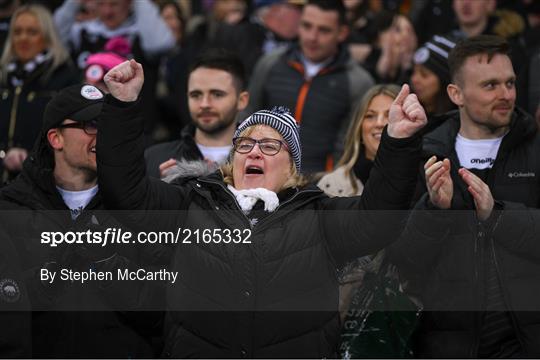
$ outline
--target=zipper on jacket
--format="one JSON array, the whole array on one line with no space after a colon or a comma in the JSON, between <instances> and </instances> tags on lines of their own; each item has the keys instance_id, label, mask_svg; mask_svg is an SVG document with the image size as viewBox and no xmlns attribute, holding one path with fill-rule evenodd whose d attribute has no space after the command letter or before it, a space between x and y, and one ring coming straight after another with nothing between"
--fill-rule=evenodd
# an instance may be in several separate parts
<instances>
[{"instance_id":1,"label":"zipper on jacket","mask_svg":"<svg viewBox=\"0 0 540 360\"><path fill-rule=\"evenodd\" d=\"M306 79L306 74L305 70L304 65L297 61L288 61L288 65L301 74L304 79L297 96L296 101L296 105L294 113L294 116L298 124L301 124L303 117L303 112L305 107L305 103L314 78L318 76L323 75L331 71L333 69L325 67L312 77L310 79Z\"/></svg>"},{"instance_id":2,"label":"zipper on jacket","mask_svg":"<svg viewBox=\"0 0 540 360\"><path fill-rule=\"evenodd\" d=\"M13 141L16 124L16 120L18 104L21 92L22 92L22 86L18 86L15 88L14 95L14 99L12 105L10 116L10 120L8 134L8 151L13 145Z\"/></svg>"},{"instance_id":3,"label":"zipper on jacket","mask_svg":"<svg viewBox=\"0 0 540 360\"><path fill-rule=\"evenodd\" d=\"M475 336L473 345L470 353L470 357L475 358L477 357L480 341L480 333L482 321L482 316L485 310L485 291L483 291L484 283L480 281L480 271L485 267L484 258L484 246L485 230L481 222L477 220L477 230L475 238L474 253L475 283L475 287L477 290L477 300L476 305L481 305L480 309L474 311L475 314L474 319Z\"/></svg>"},{"instance_id":4,"label":"zipper on jacket","mask_svg":"<svg viewBox=\"0 0 540 360\"><path fill-rule=\"evenodd\" d=\"M511 319L512 323L515 333L515 335L521 346L522 351L525 348L522 339L520 335L520 331L518 323L513 311L510 311L511 307L510 300L506 293L497 258L494 243L493 236L491 236L490 241L490 245L495 266L497 277L498 275L499 285L504 299L507 306L508 313ZM493 227L492 235L495 230L499 222L499 217Z\"/></svg>"},{"instance_id":5,"label":"zipper on jacket","mask_svg":"<svg viewBox=\"0 0 540 360\"><path fill-rule=\"evenodd\" d=\"M297 98L297 102L294 115L298 122L298 124L301 124L302 120L303 112L308 93L311 86L312 80L307 80L309 81L304 81L300 89L299 94Z\"/></svg>"}]
</instances>

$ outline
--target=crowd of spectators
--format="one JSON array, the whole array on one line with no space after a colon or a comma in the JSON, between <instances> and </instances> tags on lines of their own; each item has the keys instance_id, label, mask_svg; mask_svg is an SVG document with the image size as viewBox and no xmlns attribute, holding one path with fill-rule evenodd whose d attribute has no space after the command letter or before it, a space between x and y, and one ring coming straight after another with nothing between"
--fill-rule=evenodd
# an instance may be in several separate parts
<instances>
[{"instance_id":1,"label":"crowd of spectators","mask_svg":"<svg viewBox=\"0 0 540 360\"><path fill-rule=\"evenodd\" d=\"M442 113L454 108L446 94L448 79L447 56L457 40L480 34L496 34L508 39L512 47L512 59L517 76L518 104L532 114L538 113L540 94L536 73L538 58L538 20L540 11L537 2L528 0L514 2L490 0L422 1L344 0L344 13L337 23L317 18L317 12L302 13L303 0L222 0L197 2L168 0L33 1L5 0L0 3L0 48L4 49L1 62L2 122L0 130L1 169L4 183L17 174L37 134L41 120L39 116L49 98L64 86L82 81L98 85L105 72L123 60L133 58L144 64L146 80L143 95L147 145L178 139L182 128L191 122L187 92L189 67L200 54L210 48L224 48L239 56L244 66L251 97L248 107L239 118L262 107L281 105L289 107L302 125L302 138L305 149L305 172L330 171L343 150L343 139L353 107L372 84L379 83L410 83L430 114ZM317 32L332 31L326 39Z\"/></svg>"},{"instance_id":2,"label":"crowd of spectators","mask_svg":"<svg viewBox=\"0 0 540 360\"><path fill-rule=\"evenodd\" d=\"M354 105L373 83L410 83L430 114L442 113L454 108L446 95L448 52L459 39L480 34L495 34L508 38L512 47L512 60L518 76L518 104L532 114L538 113L539 94L536 73L538 58L538 4L529 0L515 2L490 0L470 1L368 1L356 0L344 1L345 14L335 26L336 38L327 43L309 33L308 26L318 26L315 13L302 14L303 0L221 0L200 2L165 0L36 1L6 0L0 4L0 46L3 50L1 69L2 96L0 156L3 181L11 179L20 171L22 162L36 137L40 119L34 115L41 113L48 98L63 86L82 81L98 85L106 71L123 60L133 58L144 64L146 79L143 95L147 145L177 139L182 128L191 122L186 92L189 66L207 48L225 48L238 55L244 65L252 98L243 116L262 107L285 105L292 109L298 121L302 122L307 172L331 170L343 151L343 137ZM33 19L34 32L41 33L44 42L23 39L26 55L16 45L24 17ZM321 85L328 93L318 94ZM338 93L342 100L332 100ZM286 62L297 62L290 68ZM286 65L280 71L279 62ZM43 62L53 64L39 66Z\"/></svg>"},{"instance_id":3,"label":"crowd of spectators","mask_svg":"<svg viewBox=\"0 0 540 360\"><path fill-rule=\"evenodd\" d=\"M473 147L458 132L459 125L484 112L479 98L463 95L464 84L474 78L469 59L485 52L474 48L450 65L451 51L465 40L484 35L496 35L494 61L490 66L506 70L510 58L516 78L509 79L505 102L517 115L495 145L497 150L518 157L512 146L531 143L538 130L527 122L531 115L540 127L540 2L533 0L240 0L0 0L0 165L1 199L43 188L45 193L55 193L54 203L48 197L20 205L39 208L44 200L52 209L66 201L66 191L93 191L79 212L89 204L102 209L95 161L98 114L68 123L47 124L44 116L48 102L67 86L66 99L77 99L86 84L92 85L90 96L102 96L108 92L104 74L130 58L143 65L144 80L138 108L143 119L146 175L166 181L185 171L191 160L205 164L205 171L215 170L229 160L235 149L233 138L239 123L261 109L276 109L293 117L298 125L302 156L301 171L309 183L316 183L329 197L361 196L375 162L391 106L403 84L408 84L428 116L426 152L452 158L454 142L459 156L454 162L464 161ZM71 173L58 178L60 164L74 165L62 149L44 145L60 127L84 129L83 139L71 143L86 143L94 156L91 168L91 188L69 189ZM425 170L433 169L439 185L424 181L420 190L429 194L431 204L419 192L414 200L424 207L455 208L436 196L448 183L471 180L494 181L486 167L474 172L450 173L448 162L429 159ZM352 298L357 295L366 271L356 260L341 276L340 305L343 320ZM479 340L481 356L513 356L521 350L513 333L500 353L492 343L511 332L511 316L490 320L503 322L505 333ZM44 147L54 152L51 171L56 164L54 183L41 184L44 165L31 154ZM412 226L392 251L404 254L422 246L420 230ZM495 274L496 256L484 255L486 276L491 278L491 306L503 292ZM77 324L83 321L100 327L108 321L123 326L131 320L117 314L104 319L78 319L71 313L60 317ZM44 356L75 356L78 349L50 348L45 340L36 347ZM124 353L120 345L114 356L153 356L162 344L145 343L140 353ZM470 210L481 206L466 187L458 197ZM536 197L518 194L515 201L534 209ZM510 251L508 258L523 267L522 258ZM85 343L84 354L94 354L92 344ZM510 191L502 186L491 191L506 195ZM124 341L139 343L139 332ZM470 78L454 81L466 71L472 72ZM58 113L65 113L69 105L60 103ZM434 143L448 144L441 152ZM365 257L367 263L375 258L375 254ZM387 259L383 250L376 258ZM489 215L481 224L491 224ZM427 355L444 355L426 350ZM527 151L533 154L536 142ZM499 210L497 202L489 210Z\"/></svg>"}]
</instances>

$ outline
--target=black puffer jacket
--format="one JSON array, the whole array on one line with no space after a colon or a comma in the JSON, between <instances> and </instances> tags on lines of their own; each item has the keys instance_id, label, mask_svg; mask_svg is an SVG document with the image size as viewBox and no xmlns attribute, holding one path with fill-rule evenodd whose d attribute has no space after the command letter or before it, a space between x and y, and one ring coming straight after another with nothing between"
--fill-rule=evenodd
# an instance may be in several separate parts
<instances>
[{"instance_id":1,"label":"black puffer jacket","mask_svg":"<svg viewBox=\"0 0 540 360\"><path fill-rule=\"evenodd\" d=\"M449 358L477 357L482 314L486 307L486 251L495 255L495 264L505 304L510 313L511 322L520 343L524 357L540 357L540 244L538 240L540 232L540 215L536 209L540 206L540 142L534 121L530 116L519 110L514 111L510 131L503 139L494 164L487 176L487 183L496 202L495 211L487 223L477 221L474 203L465 183L458 174L459 162L455 150L455 141L460 125L458 112L448 113L435 121L443 121L441 125L424 138L425 161L434 154L440 159L448 157L452 164L451 173L454 189L451 211L445 212L433 209L424 196L418 203L417 209L431 209L414 213L401 240L392 246L393 261L399 265L400 274L409 280L409 290L420 297L427 311L423 314L416 345L417 355L423 357L442 357Z\"/></svg>"},{"instance_id":2,"label":"black puffer jacket","mask_svg":"<svg viewBox=\"0 0 540 360\"><path fill-rule=\"evenodd\" d=\"M279 207L255 224L241 212L235 199L224 183L220 173L206 177L187 179L172 185L146 177L142 143L142 122L138 114L137 105L119 102L107 95L101 119L97 147L99 181L106 206L119 209L143 209L176 210L176 227L195 229L246 229L252 232L251 244L197 243L177 245L171 269L179 272L179 281L168 289L167 300L172 322L165 352L166 356L183 357L335 357L339 335L337 265L351 258L374 252L394 240L399 233L404 213L415 186L419 152L418 139L391 139L384 133L374 167L362 197L330 199L317 188L292 189L285 193ZM153 225L172 226L162 217L154 217ZM136 216L134 211L133 222L144 223L146 218Z\"/></svg>"},{"instance_id":3,"label":"black puffer jacket","mask_svg":"<svg viewBox=\"0 0 540 360\"><path fill-rule=\"evenodd\" d=\"M41 231L85 231L90 228L94 231L119 227L119 223L111 216L96 210L102 210L103 206L99 192L91 201L75 221L71 220L70 212L55 186L51 159L33 153L25 161L23 171L15 180L0 191L0 209L6 230L9 234L20 257L23 271L33 309L46 310L32 313L32 356L40 358L111 358L152 357L153 352L148 340L151 332L150 326L156 319L146 315L124 312L102 311L65 311L70 308L99 309L111 309L106 295L97 284L86 283L82 286L64 284L62 289L44 287L37 276L46 263L56 261L60 268L64 267L76 270L85 270L92 266L91 261L106 259L113 255L111 247L83 250L75 245L52 248L39 242ZM130 260L136 261L137 254L131 249L117 249ZM136 322L144 323L146 329L137 327ZM126 259L117 255L111 261Z\"/></svg>"}]
</instances>

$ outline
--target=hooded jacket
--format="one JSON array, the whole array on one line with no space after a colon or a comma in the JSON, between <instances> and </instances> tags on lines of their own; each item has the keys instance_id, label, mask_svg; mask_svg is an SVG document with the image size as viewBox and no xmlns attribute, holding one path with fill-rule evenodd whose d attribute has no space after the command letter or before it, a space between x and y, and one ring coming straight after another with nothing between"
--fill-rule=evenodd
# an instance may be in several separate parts
<instances>
[{"instance_id":1,"label":"hooded jacket","mask_svg":"<svg viewBox=\"0 0 540 360\"><path fill-rule=\"evenodd\" d=\"M235 230L249 237L250 242L239 244L222 241L215 235L211 244L192 236L189 243L176 244L170 270L179 272L179 281L167 289L167 303L170 322L164 355L176 357L266 357L336 357L339 332L337 266L351 258L373 252L396 238L405 213L397 210L406 209L415 185L419 151L417 139L391 139L384 133L372 174L362 197L330 199L316 187L292 188L278 193L281 201L277 210L254 221L241 212L236 200L224 182L220 172L206 177L184 178L168 184L146 176L142 142L142 123L136 103L123 103L107 95L102 114L97 142L98 177L106 206L115 209L148 210L169 210L169 216L148 214L132 211L131 223L156 228L190 229L194 231L217 230L223 234Z\"/></svg>"},{"instance_id":2,"label":"hooded jacket","mask_svg":"<svg viewBox=\"0 0 540 360\"><path fill-rule=\"evenodd\" d=\"M478 357L483 312L486 308L486 254L493 254L505 308L509 311L510 320L524 357L540 357L540 306L538 302L540 295L540 246L537 241L540 228L540 217L536 208L540 207L540 141L534 120L521 110L515 109L509 131L503 139L493 166L487 176L487 183L496 202L492 216L486 221L477 221L474 203L465 183L458 174L459 162L455 149L455 140L460 127L458 111L446 114L433 121L441 123L435 130L425 136L423 148L425 161L434 154L440 159L449 158L454 189L451 211L435 210L424 195L417 204L416 209L429 211L414 211L401 239L391 247L392 259L398 265L400 273L408 282L408 291L420 297L425 309L416 338L416 355L421 357L448 358Z\"/></svg>"}]
</instances>

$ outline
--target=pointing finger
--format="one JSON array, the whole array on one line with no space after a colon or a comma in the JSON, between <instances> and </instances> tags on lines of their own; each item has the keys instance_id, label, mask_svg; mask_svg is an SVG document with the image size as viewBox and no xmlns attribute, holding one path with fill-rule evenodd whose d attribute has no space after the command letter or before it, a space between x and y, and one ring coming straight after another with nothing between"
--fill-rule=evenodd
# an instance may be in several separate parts
<instances>
[{"instance_id":1,"label":"pointing finger","mask_svg":"<svg viewBox=\"0 0 540 360\"><path fill-rule=\"evenodd\" d=\"M404 84L401 89L399 93L395 99L393 103L393 104L402 106L404 102L408 95L409 95L410 91L408 84Z\"/></svg>"}]
</instances>

